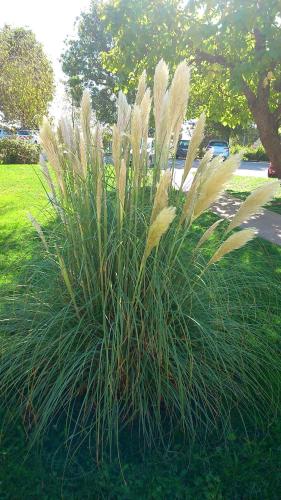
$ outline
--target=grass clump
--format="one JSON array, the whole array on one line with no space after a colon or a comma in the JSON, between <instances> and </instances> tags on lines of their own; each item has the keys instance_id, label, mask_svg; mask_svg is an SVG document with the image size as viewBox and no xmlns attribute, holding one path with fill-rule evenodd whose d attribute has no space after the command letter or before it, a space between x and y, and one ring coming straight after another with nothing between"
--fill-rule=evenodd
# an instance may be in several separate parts
<instances>
[{"instance_id":1,"label":"grass clump","mask_svg":"<svg viewBox=\"0 0 281 500\"><path fill-rule=\"evenodd\" d=\"M93 119L88 92L83 95L80 123L73 128L67 119L61 121L56 133L46 120L41 129L41 139L49 161L42 165L49 192L49 205L57 217L50 230L44 230L33 215L29 216L42 242L44 257L24 295L25 308L16 300L14 313L6 323L9 333L1 345L0 388L8 404L16 403L36 438L42 435L51 423L64 415L67 440L78 448L85 439L93 438L98 453L117 444L123 429L134 428L144 443L168 442L175 426L192 439L198 434L229 425L232 413L258 416L266 402L267 409L274 399L279 373L277 358L272 342L256 324L256 312L252 290L256 283L249 280L250 296L235 268L229 270L228 277L212 264L231 251L239 248L253 237L254 231L249 230L228 236L228 222L210 227L203 240L197 236L196 224L223 190L237 167L239 155L222 162L217 158L211 160L208 152L201 162L188 195L173 187L173 170L162 173L167 167L171 142L176 143L187 106L190 71L184 62L180 64L168 89L168 67L161 61L156 69L154 82L155 160L152 174L148 171L146 150L151 101L150 90L146 88L145 75L141 77L135 104L131 107L121 92L118 99L118 120L113 129L113 152L114 170L103 162L102 126ZM200 144L204 120L201 116L194 135L184 171L187 176ZM268 187L271 197L277 188ZM256 209L255 195L250 195Z\"/></svg>"}]
</instances>

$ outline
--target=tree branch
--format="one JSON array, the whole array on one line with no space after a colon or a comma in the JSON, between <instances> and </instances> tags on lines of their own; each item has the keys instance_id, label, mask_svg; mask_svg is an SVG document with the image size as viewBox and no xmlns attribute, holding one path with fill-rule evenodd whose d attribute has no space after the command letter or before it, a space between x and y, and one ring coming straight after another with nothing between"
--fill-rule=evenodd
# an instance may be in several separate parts
<instances>
[{"instance_id":1,"label":"tree branch","mask_svg":"<svg viewBox=\"0 0 281 500\"><path fill-rule=\"evenodd\" d=\"M203 62L201 61L208 62L214 64L218 64L226 68L233 68L233 65L228 61L227 61L225 57L221 55L216 55L208 53L198 49L195 53L195 56L198 62Z\"/></svg>"},{"instance_id":2,"label":"tree branch","mask_svg":"<svg viewBox=\"0 0 281 500\"><path fill-rule=\"evenodd\" d=\"M251 107L256 104L257 100L257 97L253 91L247 83L245 79L242 76L242 84L244 93L247 99L250 106Z\"/></svg>"}]
</instances>

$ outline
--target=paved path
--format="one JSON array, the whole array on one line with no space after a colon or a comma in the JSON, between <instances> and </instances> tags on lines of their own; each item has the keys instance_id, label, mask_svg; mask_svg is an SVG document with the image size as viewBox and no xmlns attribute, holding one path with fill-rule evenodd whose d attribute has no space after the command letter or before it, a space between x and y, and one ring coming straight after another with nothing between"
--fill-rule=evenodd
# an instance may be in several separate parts
<instances>
[{"instance_id":1,"label":"paved path","mask_svg":"<svg viewBox=\"0 0 281 500\"><path fill-rule=\"evenodd\" d=\"M258 235L266 240L281 246L281 215L264 208L262 213L257 215L252 216L249 220L240 226L244 228L249 227L255 227L258 231ZM224 194L213 206L212 210L221 217L227 218L233 216L238 209L242 201L236 198L226 194ZM173 183L178 189L180 187L182 175L182 169L178 169L176 168L174 172ZM193 174L197 169L193 167L184 184L183 190L187 192L192 184ZM235 174L239 174L240 170L237 170Z\"/></svg>"},{"instance_id":2,"label":"paved path","mask_svg":"<svg viewBox=\"0 0 281 500\"><path fill-rule=\"evenodd\" d=\"M264 208L262 213L257 215L252 216L249 220L241 225L241 228L246 228L255 227L258 231L259 236L266 240L281 246L281 215ZM212 210L219 216L224 218L233 216L235 214L242 202L238 199L225 194L213 205Z\"/></svg>"}]
</instances>

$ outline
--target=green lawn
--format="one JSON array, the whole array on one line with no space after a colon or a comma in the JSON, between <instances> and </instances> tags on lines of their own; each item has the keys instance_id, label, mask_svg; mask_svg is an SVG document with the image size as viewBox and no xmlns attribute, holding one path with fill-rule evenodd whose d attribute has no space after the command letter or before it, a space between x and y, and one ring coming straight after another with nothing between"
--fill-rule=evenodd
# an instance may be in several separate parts
<instances>
[{"instance_id":1,"label":"green lawn","mask_svg":"<svg viewBox=\"0 0 281 500\"><path fill-rule=\"evenodd\" d=\"M274 181L273 179L252 177L243 176L239 176L235 175L232 180L227 189L229 194L243 200L256 188L266 183ZM275 198L268 204L266 208L277 213L281 214L281 184L280 187Z\"/></svg>"},{"instance_id":2,"label":"green lawn","mask_svg":"<svg viewBox=\"0 0 281 500\"><path fill-rule=\"evenodd\" d=\"M56 427L52 429L44 447L40 453L33 449L28 455L28 437L20 421L8 428L4 426L0 436L0 499L56 499L60 498L81 499L191 499L195 498L210 499L279 499L281 489L281 426L278 420L271 425L270 432L256 429L247 436L242 428L228 435L227 443L222 443L215 438L204 447L197 445L188 450L179 443L175 451L163 455L153 452L141 456L130 449L121 458L121 466L118 458L99 467L94 466L92 457L84 452L64 471L65 457L63 451L59 450L60 436ZM21 165L6 166L0 165L0 203L1 283L4 290L19 280L21 267L37 253L40 243L34 230L26 218L26 212L30 210L43 224L47 220L41 209L46 207L46 197L41 185L39 167ZM281 248L257 238L239 252L242 266L249 268L258 276L264 276L275 284L280 280L281 266ZM257 309L272 297L272 307L266 312L272 317L272 331L268 331L269 336L280 329L281 294L277 297L268 289L256 297ZM268 180L236 177L229 188L233 194L243 196L254 187ZM263 318L261 314L258 319L262 324ZM238 253L231 258L238 259Z\"/></svg>"},{"instance_id":3,"label":"green lawn","mask_svg":"<svg viewBox=\"0 0 281 500\"><path fill-rule=\"evenodd\" d=\"M19 267L15 265L22 259L25 260L30 258L35 244L33 227L27 217L28 210L42 222L42 208L47 205L46 201L47 199L42 184L43 180L41 174L40 167L32 165L0 165L0 225L1 243L0 266L0 283L3 282L11 283L15 277L15 270Z\"/></svg>"}]
</instances>

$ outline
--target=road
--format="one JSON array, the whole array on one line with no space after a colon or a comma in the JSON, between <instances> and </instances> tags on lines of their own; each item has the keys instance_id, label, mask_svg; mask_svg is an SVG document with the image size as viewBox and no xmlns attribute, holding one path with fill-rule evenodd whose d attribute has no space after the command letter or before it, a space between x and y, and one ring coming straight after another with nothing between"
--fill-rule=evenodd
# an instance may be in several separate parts
<instances>
[{"instance_id":1,"label":"road","mask_svg":"<svg viewBox=\"0 0 281 500\"><path fill-rule=\"evenodd\" d=\"M236 172L236 175L245 176L251 176L256 177L267 178L267 176L268 162L250 162L242 161L239 168ZM175 168L180 170L183 169L185 160L175 160ZM196 160L194 163L194 171L198 165L199 161L200 160Z\"/></svg>"},{"instance_id":2,"label":"road","mask_svg":"<svg viewBox=\"0 0 281 500\"><path fill-rule=\"evenodd\" d=\"M268 162L248 162L242 161L239 168L236 170L235 174L241 176L250 176L254 177L267 178ZM173 178L173 182L174 186L178 188L181 184L181 182L184 165L185 160L175 160L175 168ZM201 160L195 160L194 164L184 184L183 189L185 191L189 190L192 183L193 178L193 174L196 170L200 161ZM169 165L172 166L172 160L170 160Z\"/></svg>"}]
</instances>

